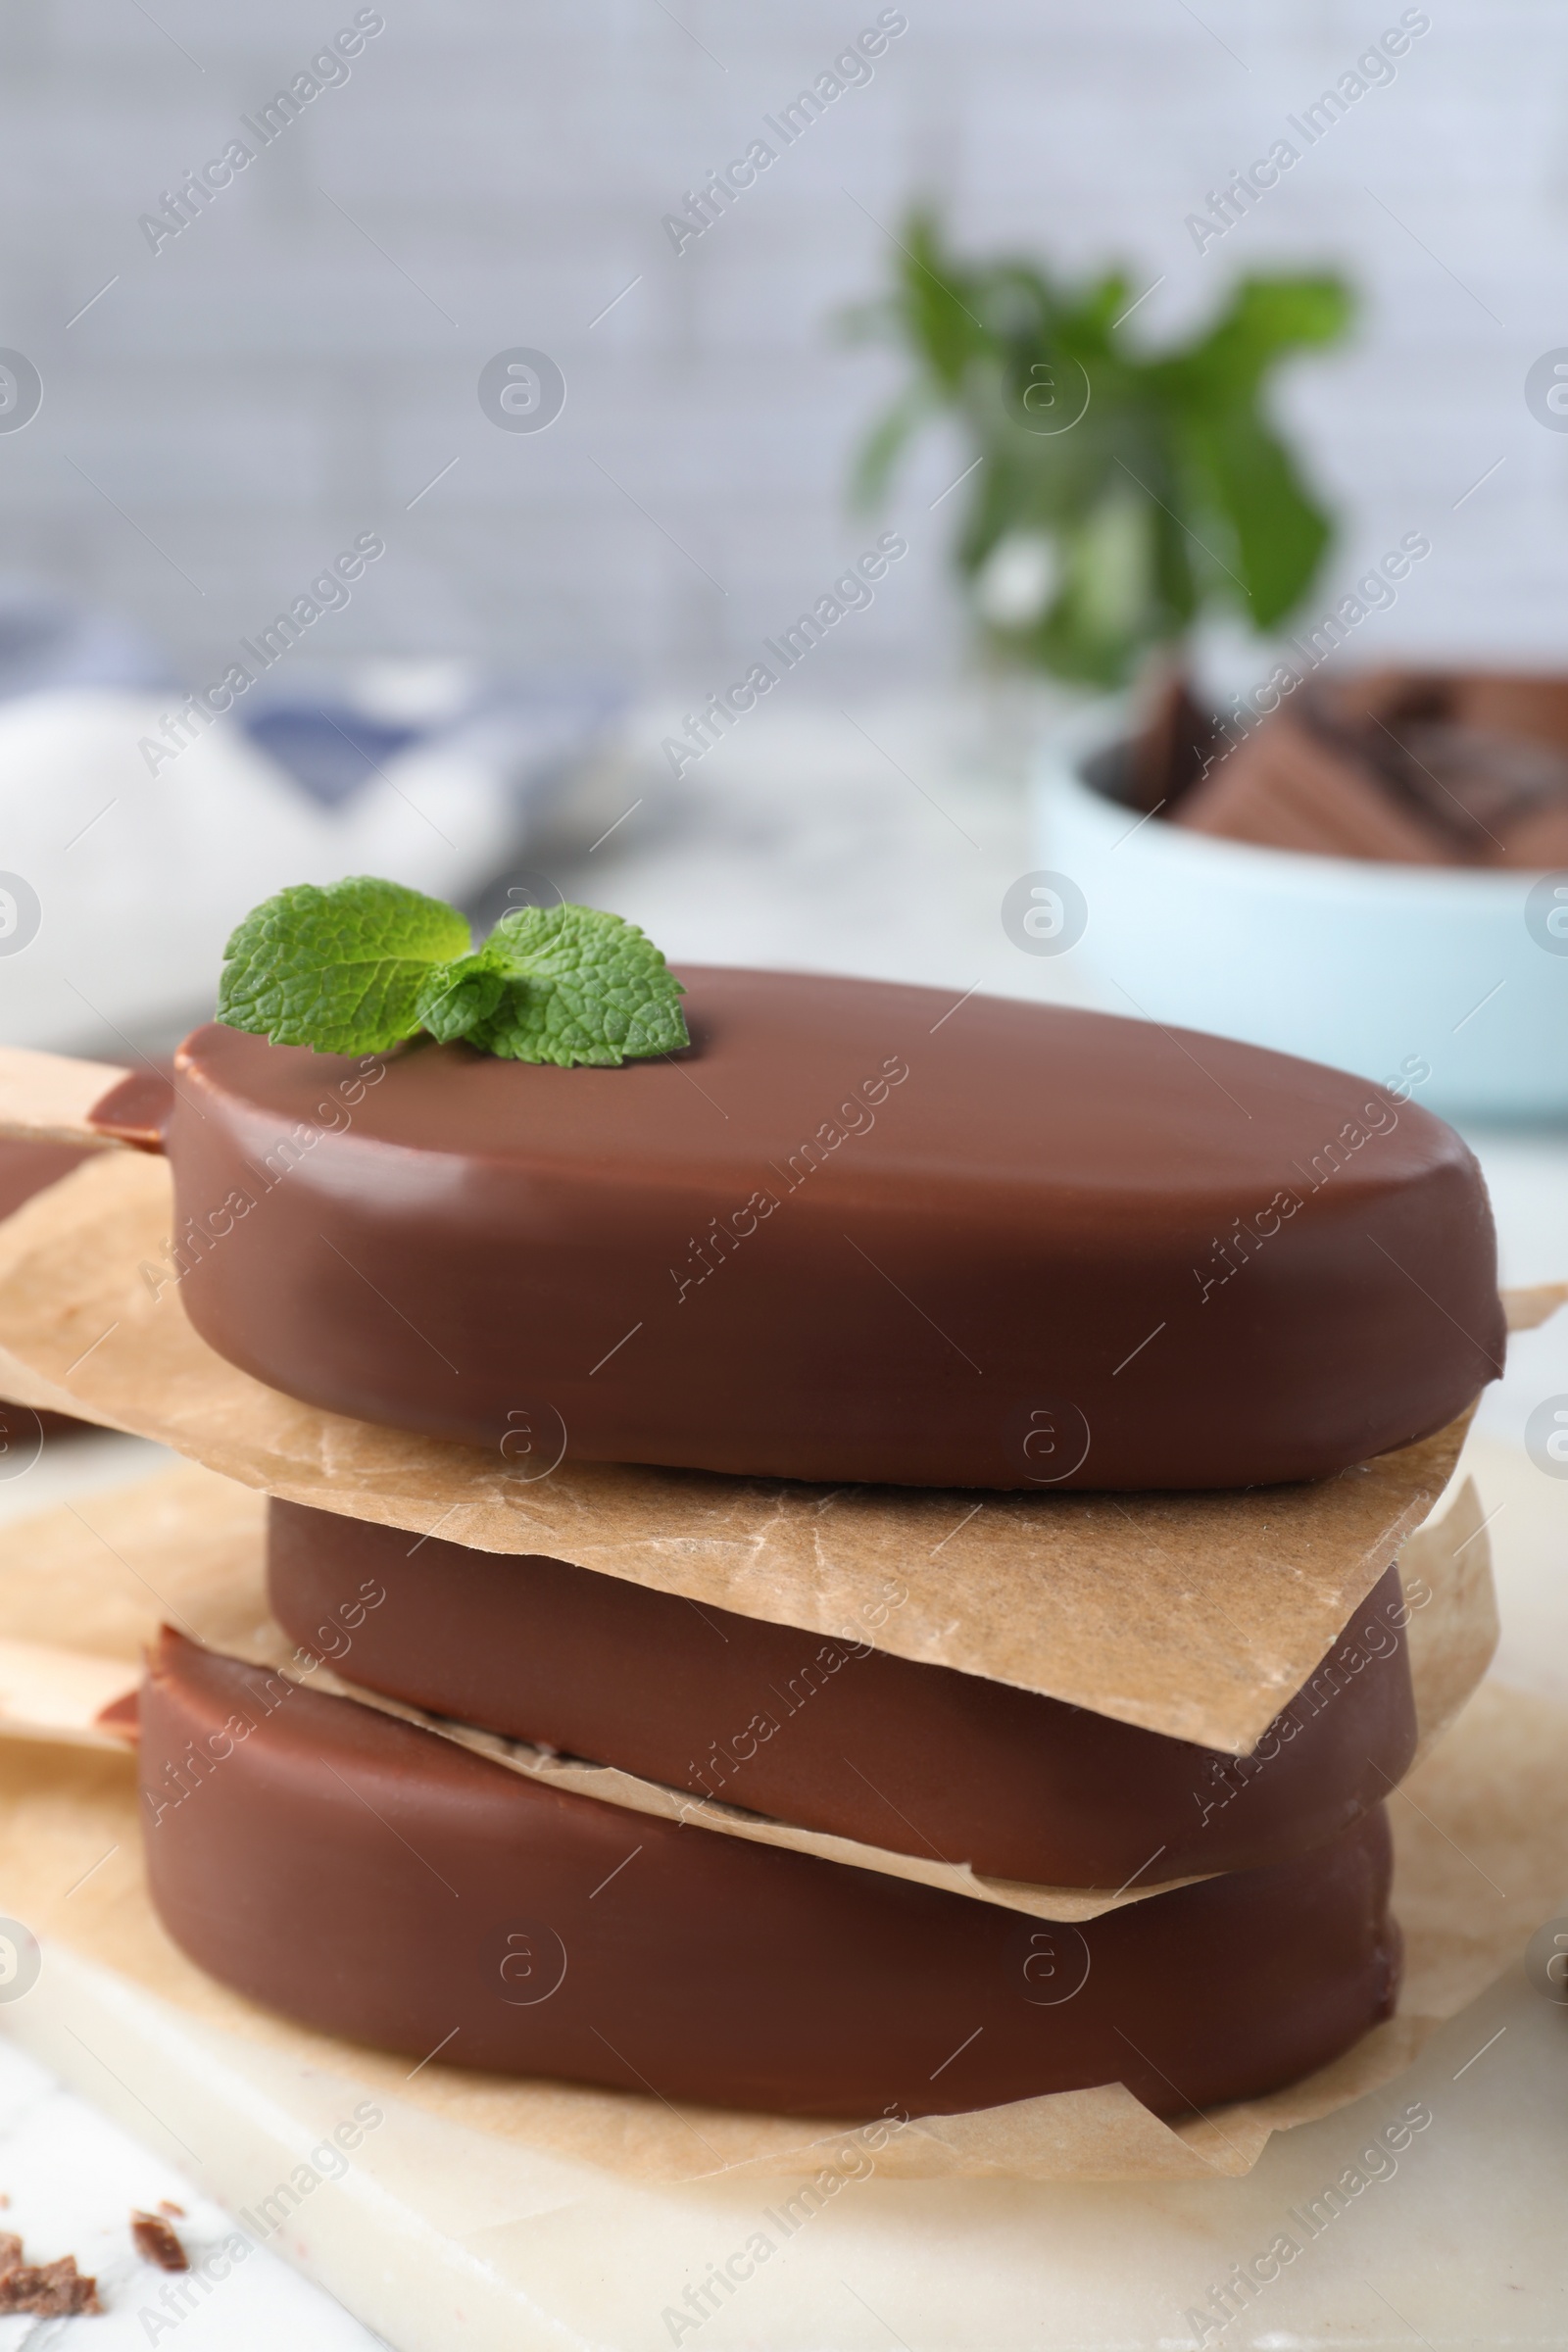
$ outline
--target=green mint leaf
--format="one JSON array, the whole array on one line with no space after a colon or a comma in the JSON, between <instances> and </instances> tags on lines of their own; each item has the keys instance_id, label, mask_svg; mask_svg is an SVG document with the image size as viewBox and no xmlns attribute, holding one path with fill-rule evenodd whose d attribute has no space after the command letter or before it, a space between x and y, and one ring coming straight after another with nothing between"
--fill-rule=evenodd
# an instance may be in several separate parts
<instances>
[{"instance_id":1,"label":"green mint leaf","mask_svg":"<svg viewBox=\"0 0 1568 2352\"><path fill-rule=\"evenodd\" d=\"M575 906L520 909L504 917L480 950L470 951L466 921L451 907L391 882L363 876L328 886L295 885L252 911L229 939L217 1010L220 1021L281 1043L345 1054L384 1051L425 1030L439 1044L463 1040L483 1053L526 1062L607 1065L679 1050L690 1042L678 1000L683 992L660 953L638 927L612 913Z\"/></svg>"},{"instance_id":2,"label":"green mint leaf","mask_svg":"<svg viewBox=\"0 0 1568 2352\"><path fill-rule=\"evenodd\" d=\"M227 942L217 1009L219 1021L282 1044L310 1047L321 1052L357 1054L389 1049L414 1035L420 1024L419 999L434 966L450 965L469 949L469 926L457 910L403 886L369 877L356 877L325 886L293 885L251 911Z\"/></svg>"},{"instance_id":3,"label":"green mint leaf","mask_svg":"<svg viewBox=\"0 0 1568 2352\"><path fill-rule=\"evenodd\" d=\"M486 965L485 977L503 974L502 994L489 1011L479 1015L466 1033L471 1044L495 1055L532 1063L611 1065L680 1050L691 1042L678 1000L683 991L660 952L637 926L612 913L570 904L547 908L523 907L502 918L475 961Z\"/></svg>"},{"instance_id":4,"label":"green mint leaf","mask_svg":"<svg viewBox=\"0 0 1568 2352\"><path fill-rule=\"evenodd\" d=\"M419 1023L440 1043L471 1037L495 1011L508 988L506 959L487 947L431 969L418 994L415 1009Z\"/></svg>"}]
</instances>

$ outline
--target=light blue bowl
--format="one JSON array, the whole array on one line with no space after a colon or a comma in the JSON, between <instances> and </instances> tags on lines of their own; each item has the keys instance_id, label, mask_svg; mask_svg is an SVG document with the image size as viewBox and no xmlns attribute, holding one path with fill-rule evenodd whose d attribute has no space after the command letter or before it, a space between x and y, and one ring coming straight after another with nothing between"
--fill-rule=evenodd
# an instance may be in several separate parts
<instances>
[{"instance_id":1,"label":"light blue bowl","mask_svg":"<svg viewBox=\"0 0 1568 2352\"><path fill-rule=\"evenodd\" d=\"M1108 986L1107 1002L1161 1022L1238 1038L1393 1083L1446 1115L1484 1119L1554 1116L1568 1112L1568 876L1412 867L1282 852L1193 833L1154 818L1144 821L1086 780L1127 729L1120 707L1065 727L1042 748L1035 780L1034 833L1042 868L1070 876L1088 900L1088 923L1074 956Z\"/></svg>"}]
</instances>

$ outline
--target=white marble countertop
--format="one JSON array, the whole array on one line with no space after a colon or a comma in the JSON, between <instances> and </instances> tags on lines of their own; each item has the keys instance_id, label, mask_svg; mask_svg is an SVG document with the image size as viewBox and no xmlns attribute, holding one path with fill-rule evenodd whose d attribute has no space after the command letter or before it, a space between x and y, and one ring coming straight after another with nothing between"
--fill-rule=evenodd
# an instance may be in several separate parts
<instances>
[{"instance_id":1,"label":"white marble countertop","mask_svg":"<svg viewBox=\"0 0 1568 2352\"><path fill-rule=\"evenodd\" d=\"M548 872L564 894L611 905L645 925L673 958L838 970L1014 995L1096 1002L1069 956L1046 960L1021 956L1003 933L999 905L1009 883L1033 865L1016 749L995 708L903 703L765 712L672 784L656 753L671 714L646 713L637 735L647 748L619 806L606 804L598 848L559 852ZM126 2230L130 2209L172 2199L189 2217L177 2226L197 2252L225 2233L221 2212L83 2101L58 2088L0 2035L0 2225L23 2232L30 2260L71 2253L101 2278L108 2315L64 2323L0 2319L0 2352L167 2342L162 2274L136 2262ZM263 2249L213 2303L179 2320L179 2346L235 2352L286 2343L302 2352L347 2352L379 2340ZM1568 1132L1475 1133L1497 1211L1505 1283L1568 1276ZM52 1450L26 1477L0 1486L0 1519L34 1512L86 1488L127 1482L164 1458L137 1441L103 1437ZM1516 1345L1507 1379L1485 1401L1483 1443L1517 1462L1523 1420L1544 1396L1568 1390L1568 1317ZM1519 1565L1522 1637L1503 1636L1503 1671L1541 1688L1568 1690L1568 1607L1543 1589L1539 1527L1529 1567ZM1382 2340L1335 2324L1323 2337L1238 2335L1258 2345ZM1560 1540L1568 1499L1566 1485L1535 1498ZM1500 1544L1506 1619L1509 1546ZM894 2339L873 2326L856 2343ZM1402 2324L1388 2340L1417 2340ZM1566 2332L1529 2341L1568 2343Z\"/></svg>"}]
</instances>

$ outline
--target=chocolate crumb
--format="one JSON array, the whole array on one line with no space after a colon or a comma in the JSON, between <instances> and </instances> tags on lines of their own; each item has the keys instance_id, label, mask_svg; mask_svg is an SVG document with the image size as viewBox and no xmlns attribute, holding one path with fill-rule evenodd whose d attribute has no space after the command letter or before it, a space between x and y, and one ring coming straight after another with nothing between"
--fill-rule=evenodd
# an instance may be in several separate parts
<instances>
[{"instance_id":1,"label":"chocolate crumb","mask_svg":"<svg viewBox=\"0 0 1568 2352\"><path fill-rule=\"evenodd\" d=\"M130 2228L133 2242L141 2258L169 2272L183 2272L189 2269L189 2261L179 2238L168 2222L155 2214L132 2211Z\"/></svg>"},{"instance_id":2,"label":"chocolate crumb","mask_svg":"<svg viewBox=\"0 0 1568 2352\"><path fill-rule=\"evenodd\" d=\"M184 2218L184 2209L172 2200L167 2199L160 2199L158 2210L162 2214L177 2218Z\"/></svg>"},{"instance_id":3,"label":"chocolate crumb","mask_svg":"<svg viewBox=\"0 0 1568 2352\"><path fill-rule=\"evenodd\" d=\"M67 2256L51 2264L30 2267L22 2261L22 2240L11 2233L0 2234L0 2315L28 2314L44 2318L67 2317L101 2312L94 2278L80 2275L74 2257Z\"/></svg>"}]
</instances>

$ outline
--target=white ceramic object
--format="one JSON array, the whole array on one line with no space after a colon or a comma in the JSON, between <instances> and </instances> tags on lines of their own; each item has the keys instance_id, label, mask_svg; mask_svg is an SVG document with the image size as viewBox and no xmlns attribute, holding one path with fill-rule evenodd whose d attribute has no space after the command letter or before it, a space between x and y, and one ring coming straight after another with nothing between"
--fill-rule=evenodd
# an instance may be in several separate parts
<instances>
[{"instance_id":1,"label":"white ceramic object","mask_svg":"<svg viewBox=\"0 0 1568 2352\"><path fill-rule=\"evenodd\" d=\"M1084 769L1125 733L1125 713L1117 707L1064 728L1043 747L1037 768L1034 836L1041 868L1070 876L1088 900L1088 922L1074 955L1105 985L1105 1003L1161 1022L1238 1038L1388 1081L1418 1072L1415 1099L1446 1114L1485 1119L1554 1116L1568 1111L1568 953L1548 952L1526 925L1527 901L1542 875L1410 867L1290 853L1217 839L1135 814L1087 783Z\"/></svg>"},{"instance_id":2,"label":"white ceramic object","mask_svg":"<svg viewBox=\"0 0 1568 2352\"><path fill-rule=\"evenodd\" d=\"M433 736L398 752L341 806L322 806L243 731L220 720L151 776L141 748L175 698L75 687L0 701L0 1041L106 1056L147 1030L189 1027L210 1008L227 936L252 906L287 885L368 872L460 901L496 873L523 837L539 762L557 767L590 739L593 723L542 713L534 724ZM406 705L426 674L415 666ZM374 709L389 710L380 677Z\"/></svg>"}]
</instances>

